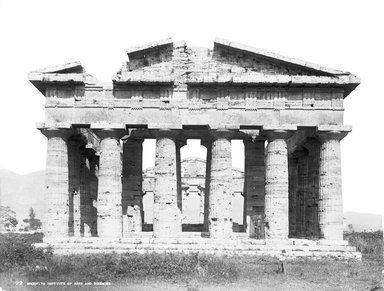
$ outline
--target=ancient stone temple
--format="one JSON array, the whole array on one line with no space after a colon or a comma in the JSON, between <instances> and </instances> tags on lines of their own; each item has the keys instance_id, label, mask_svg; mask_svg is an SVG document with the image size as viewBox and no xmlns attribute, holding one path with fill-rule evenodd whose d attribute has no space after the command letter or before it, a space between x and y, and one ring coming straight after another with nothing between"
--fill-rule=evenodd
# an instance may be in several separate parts
<instances>
[{"instance_id":1,"label":"ancient stone temple","mask_svg":"<svg viewBox=\"0 0 384 291\"><path fill-rule=\"evenodd\" d=\"M289 256L326 256L359 258L360 254L343 239L343 220L340 142L352 129L343 124L343 101L360 83L360 79L350 73L332 69L221 39L215 39L213 49L187 46L185 42L173 42L170 38L127 50L128 59L108 84L100 83L77 62L42 69L30 73L29 80L46 98L45 121L37 127L47 138L46 193L46 209L44 221L44 246L51 245L56 253L79 252L134 251L138 252L157 251L209 252L221 254L267 254ZM189 192L204 191L203 209L198 219L200 229L183 229L183 210L189 202L183 196L180 150L188 139L198 139L207 150L205 170L196 183L202 189L192 188ZM156 155L151 188L153 192L153 223L151 228L145 227L143 204L143 179L142 175L143 143L144 139L156 139ZM233 223L233 199L235 186L232 168L231 140L243 140L245 154L242 196L244 201L241 226Z\"/></svg>"}]
</instances>

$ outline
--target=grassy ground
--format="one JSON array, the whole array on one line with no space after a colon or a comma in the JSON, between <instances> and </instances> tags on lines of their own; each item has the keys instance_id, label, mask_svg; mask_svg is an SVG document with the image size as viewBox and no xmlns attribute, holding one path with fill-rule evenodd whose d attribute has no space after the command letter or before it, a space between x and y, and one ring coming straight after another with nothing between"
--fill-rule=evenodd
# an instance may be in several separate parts
<instances>
[{"instance_id":1,"label":"grassy ground","mask_svg":"<svg viewBox=\"0 0 384 291\"><path fill-rule=\"evenodd\" d=\"M381 285L382 273L382 233L356 233L345 235L347 239L363 253L363 260L359 262L344 262L332 260L322 260L316 261L304 259L284 262L284 273L281 264L277 259L266 257L249 258L245 257L218 257L207 255L181 255L167 254L138 255L134 254L114 255L91 255L55 256L50 252L43 252L32 248L30 244L41 240L41 234L25 235L0 235L0 286L5 290L147 290L186 290L190 291L205 290L362 290L373 290ZM26 286L27 282L32 283L49 282L58 284L47 286ZM85 285L88 281L92 283L98 282L111 283L106 286ZM75 285L77 281L83 285ZM63 286L58 283L70 284Z\"/></svg>"}]
</instances>

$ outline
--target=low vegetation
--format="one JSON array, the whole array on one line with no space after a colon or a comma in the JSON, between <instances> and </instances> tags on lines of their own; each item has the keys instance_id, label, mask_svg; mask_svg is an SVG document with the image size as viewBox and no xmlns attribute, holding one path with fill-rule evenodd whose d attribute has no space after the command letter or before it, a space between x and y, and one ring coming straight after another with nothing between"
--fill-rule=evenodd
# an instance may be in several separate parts
<instances>
[{"instance_id":1,"label":"low vegetation","mask_svg":"<svg viewBox=\"0 0 384 291\"><path fill-rule=\"evenodd\" d=\"M271 290L281 290L289 288L293 290L301 289L303 283L308 289L319 290L343 290L343 286L348 286L349 290L370 290L376 287L380 286L382 265L382 233L377 231L372 233L349 233L344 236L363 254L363 262L343 262L332 260L325 260L315 261L308 259L281 262L277 259L269 257L217 257L212 255L184 254L111 254L54 256L51 250L42 251L34 248L31 244L42 241L42 235L38 233L32 234L0 234L0 287L6 290L18 290L14 285L14 280L49 282L49 281L112 282L117 286L125 286L131 284L154 281L169 284L182 284L192 290L198 290L207 284L226 284L228 290L247 289L247 287L263 289L266 285Z\"/></svg>"}]
</instances>

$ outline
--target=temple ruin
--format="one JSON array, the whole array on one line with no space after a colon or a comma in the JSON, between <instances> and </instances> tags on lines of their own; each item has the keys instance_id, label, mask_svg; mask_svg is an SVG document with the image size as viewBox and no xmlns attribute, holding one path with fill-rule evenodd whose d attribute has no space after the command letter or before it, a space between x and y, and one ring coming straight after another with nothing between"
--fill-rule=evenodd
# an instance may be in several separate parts
<instances>
[{"instance_id":1,"label":"temple ruin","mask_svg":"<svg viewBox=\"0 0 384 291\"><path fill-rule=\"evenodd\" d=\"M340 142L351 130L351 126L343 125L343 101L360 83L359 78L347 72L332 69L221 39L215 39L213 49L187 46L185 42L167 39L127 49L128 59L108 84L101 83L85 71L80 61L42 69L29 73L29 80L46 98L45 121L36 127L47 137L46 189L43 246L51 245L56 253L129 252L179 252L201 252L221 254L257 255L360 258L360 254L343 239L343 220ZM195 188L183 189L180 150L188 139L198 139L207 150L204 173L196 178ZM236 185L232 167L231 140L242 140L244 144L243 204L242 222L236 225L232 206ZM190 202L183 198L183 191L203 191L202 209L195 220L197 227L183 227L183 210ZM156 139L156 157L151 179L143 179L143 143L144 139ZM149 189L153 192L152 227L146 227L143 205L143 196Z\"/></svg>"}]
</instances>

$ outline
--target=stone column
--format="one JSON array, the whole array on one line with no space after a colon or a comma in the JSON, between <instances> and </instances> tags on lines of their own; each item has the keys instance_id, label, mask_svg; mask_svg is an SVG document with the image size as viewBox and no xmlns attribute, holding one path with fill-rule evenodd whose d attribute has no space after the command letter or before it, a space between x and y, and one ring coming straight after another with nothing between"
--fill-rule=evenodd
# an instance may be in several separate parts
<instances>
[{"instance_id":1,"label":"stone column","mask_svg":"<svg viewBox=\"0 0 384 291\"><path fill-rule=\"evenodd\" d=\"M47 238L61 238L68 237L69 233L69 186L68 163L68 155L67 138L71 132L65 129L42 129L41 132L48 138L47 147L46 172L45 210L44 221L44 236Z\"/></svg>"},{"instance_id":2,"label":"stone column","mask_svg":"<svg viewBox=\"0 0 384 291\"><path fill-rule=\"evenodd\" d=\"M123 145L123 185L122 208L122 212L125 220L123 232L123 236L129 236L130 232L142 232L143 216L142 191L142 165L143 139L139 139L129 138Z\"/></svg>"},{"instance_id":3,"label":"stone column","mask_svg":"<svg viewBox=\"0 0 384 291\"><path fill-rule=\"evenodd\" d=\"M94 154L93 155L89 157L89 164L90 168L89 173L90 182L89 180L90 194L90 214L91 232L92 236L97 236L97 208L98 186L98 178L99 160L99 156L98 156Z\"/></svg>"},{"instance_id":4,"label":"stone column","mask_svg":"<svg viewBox=\"0 0 384 291\"><path fill-rule=\"evenodd\" d=\"M296 208L297 201L298 179L298 159L293 157L291 157L288 162L289 174L289 235L292 236L296 236L296 228L297 224L296 213L297 213Z\"/></svg>"},{"instance_id":5,"label":"stone column","mask_svg":"<svg viewBox=\"0 0 384 291\"><path fill-rule=\"evenodd\" d=\"M118 238L122 236L122 207L121 203L122 197L122 165L120 139L124 133L120 130L108 129L101 129L96 132L101 139L100 144L100 153L98 179L98 190L97 213L98 219L97 223L98 229L98 237Z\"/></svg>"},{"instance_id":6,"label":"stone column","mask_svg":"<svg viewBox=\"0 0 384 291\"><path fill-rule=\"evenodd\" d=\"M177 175L176 148L176 133L170 130L159 130L156 142L155 176L156 177L154 193L154 213L153 236L157 238L162 238L177 237L182 232L181 213L178 207Z\"/></svg>"},{"instance_id":7,"label":"stone column","mask_svg":"<svg viewBox=\"0 0 384 291\"><path fill-rule=\"evenodd\" d=\"M182 194L181 165L181 153L180 151L182 147L186 144L186 140L184 139L177 139L176 142L176 164L177 184L177 205L181 213L182 213L182 206L183 208L182 201L183 199Z\"/></svg>"},{"instance_id":8,"label":"stone column","mask_svg":"<svg viewBox=\"0 0 384 291\"><path fill-rule=\"evenodd\" d=\"M306 202L308 194L308 157L307 153L303 151L298 158L298 188L296 200L296 222L297 226L296 228L297 232L296 233L297 237L305 237L306 233L306 225L307 227L306 218L306 214L307 210L306 206Z\"/></svg>"},{"instance_id":9,"label":"stone column","mask_svg":"<svg viewBox=\"0 0 384 291\"><path fill-rule=\"evenodd\" d=\"M92 229L91 213L92 199L90 189L90 168L89 155L88 150L83 149L81 155L80 181L80 200L81 208L80 206L81 212L81 232L84 237L88 237L92 236Z\"/></svg>"},{"instance_id":10,"label":"stone column","mask_svg":"<svg viewBox=\"0 0 384 291\"><path fill-rule=\"evenodd\" d=\"M81 233L81 216L80 193L80 148L81 143L80 142L79 136L73 136L67 141L68 147L68 162L69 184L69 230L70 236L80 237Z\"/></svg>"},{"instance_id":11,"label":"stone column","mask_svg":"<svg viewBox=\"0 0 384 291\"><path fill-rule=\"evenodd\" d=\"M231 142L231 132L227 130L218 130L210 132L213 138L212 147L210 182L208 223L209 233L211 238L230 238L232 234L232 176Z\"/></svg>"},{"instance_id":12,"label":"stone column","mask_svg":"<svg viewBox=\"0 0 384 291\"><path fill-rule=\"evenodd\" d=\"M306 208L306 237L310 239L318 238L318 200L319 186L318 188L319 180L319 168L320 144L313 139L309 139L304 146L309 152L308 159L308 190L307 195L305 200Z\"/></svg>"},{"instance_id":13,"label":"stone column","mask_svg":"<svg viewBox=\"0 0 384 291\"><path fill-rule=\"evenodd\" d=\"M264 193L265 187L265 165L264 160L265 150L264 146L265 142L264 140L252 140L244 140L245 159L244 174L244 216L243 223L245 227L245 231L249 234L250 237L254 237L258 239L264 239L264 205L265 197Z\"/></svg>"},{"instance_id":14,"label":"stone column","mask_svg":"<svg viewBox=\"0 0 384 291\"><path fill-rule=\"evenodd\" d=\"M327 240L343 240L343 217L342 194L341 166L340 147L340 140L347 134L346 132L332 131L327 132L318 132L317 134L321 141L319 165L319 218L320 238Z\"/></svg>"},{"instance_id":15,"label":"stone column","mask_svg":"<svg viewBox=\"0 0 384 291\"><path fill-rule=\"evenodd\" d=\"M205 146L207 151L206 154L206 170L205 179L204 200L204 215L203 232L208 232L208 225L209 207L210 181L211 169L212 149L212 141L210 138L206 138L201 140L201 145Z\"/></svg>"},{"instance_id":16,"label":"stone column","mask_svg":"<svg viewBox=\"0 0 384 291\"><path fill-rule=\"evenodd\" d=\"M288 167L287 144L286 140L289 136L289 132L284 130L272 130L265 133L268 135L268 142L266 156L266 172L265 195L265 236L267 240L274 239L284 240L288 238Z\"/></svg>"}]
</instances>

